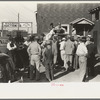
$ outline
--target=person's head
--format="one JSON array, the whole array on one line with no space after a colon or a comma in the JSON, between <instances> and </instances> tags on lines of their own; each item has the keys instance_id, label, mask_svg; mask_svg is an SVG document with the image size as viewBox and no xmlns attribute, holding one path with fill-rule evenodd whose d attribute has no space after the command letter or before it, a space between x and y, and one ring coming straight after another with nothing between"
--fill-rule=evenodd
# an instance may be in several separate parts
<instances>
[{"instance_id":1,"label":"person's head","mask_svg":"<svg viewBox=\"0 0 100 100\"><path fill-rule=\"evenodd\" d=\"M61 27L61 23L59 21L58 26L60 29Z\"/></svg>"},{"instance_id":2,"label":"person's head","mask_svg":"<svg viewBox=\"0 0 100 100\"><path fill-rule=\"evenodd\" d=\"M54 24L52 23L50 23L50 27L53 28L54 28Z\"/></svg>"},{"instance_id":3,"label":"person's head","mask_svg":"<svg viewBox=\"0 0 100 100\"><path fill-rule=\"evenodd\" d=\"M94 39L92 38L89 39L91 40L89 41L94 42Z\"/></svg>"},{"instance_id":4,"label":"person's head","mask_svg":"<svg viewBox=\"0 0 100 100\"><path fill-rule=\"evenodd\" d=\"M90 41L90 37L88 36L87 35L86 41Z\"/></svg>"},{"instance_id":5,"label":"person's head","mask_svg":"<svg viewBox=\"0 0 100 100\"><path fill-rule=\"evenodd\" d=\"M36 36L33 38L35 39L33 40L38 42L39 41L39 37L37 36Z\"/></svg>"},{"instance_id":6,"label":"person's head","mask_svg":"<svg viewBox=\"0 0 100 100\"><path fill-rule=\"evenodd\" d=\"M9 41L12 42L14 42L14 38L13 37L9 37Z\"/></svg>"},{"instance_id":7,"label":"person's head","mask_svg":"<svg viewBox=\"0 0 100 100\"><path fill-rule=\"evenodd\" d=\"M82 37L80 38L80 42L81 42L85 43L86 41L86 37Z\"/></svg>"},{"instance_id":8,"label":"person's head","mask_svg":"<svg viewBox=\"0 0 100 100\"><path fill-rule=\"evenodd\" d=\"M46 46L51 45L51 43L48 39L46 42Z\"/></svg>"},{"instance_id":9,"label":"person's head","mask_svg":"<svg viewBox=\"0 0 100 100\"><path fill-rule=\"evenodd\" d=\"M34 42L34 37L36 36L32 35L30 38L31 43L33 40Z\"/></svg>"},{"instance_id":10,"label":"person's head","mask_svg":"<svg viewBox=\"0 0 100 100\"><path fill-rule=\"evenodd\" d=\"M62 38L62 41L66 41L66 38Z\"/></svg>"},{"instance_id":11,"label":"person's head","mask_svg":"<svg viewBox=\"0 0 100 100\"><path fill-rule=\"evenodd\" d=\"M22 37L21 32L19 30L17 33L17 37Z\"/></svg>"},{"instance_id":12,"label":"person's head","mask_svg":"<svg viewBox=\"0 0 100 100\"><path fill-rule=\"evenodd\" d=\"M55 34L53 37L54 42L55 41L57 40L57 36Z\"/></svg>"},{"instance_id":13,"label":"person's head","mask_svg":"<svg viewBox=\"0 0 100 100\"><path fill-rule=\"evenodd\" d=\"M72 36L71 35L70 39L73 43L74 41L74 37Z\"/></svg>"},{"instance_id":14,"label":"person's head","mask_svg":"<svg viewBox=\"0 0 100 100\"><path fill-rule=\"evenodd\" d=\"M67 40L70 40L70 35L67 35Z\"/></svg>"}]
</instances>

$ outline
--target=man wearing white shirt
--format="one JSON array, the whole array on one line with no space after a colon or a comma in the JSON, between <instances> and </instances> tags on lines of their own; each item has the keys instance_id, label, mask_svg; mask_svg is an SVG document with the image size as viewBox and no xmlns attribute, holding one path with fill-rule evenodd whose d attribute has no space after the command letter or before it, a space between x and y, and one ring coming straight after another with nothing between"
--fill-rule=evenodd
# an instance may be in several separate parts
<instances>
[{"instance_id":1,"label":"man wearing white shirt","mask_svg":"<svg viewBox=\"0 0 100 100\"><path fill-rule=\"evenodd\" d=\"M80 45L79 43L76 53L79 57L79 62L80 74L80 78L82 82L86 74L87 61L87 57L88 51L85 44L85 37L82 37L80 41Z\"/></svg>"},{"instance_id":2,"label":"man wearing white shirt","mask_svg":"<svg viewBox=\"0 0 100 100\"><path fill-rule=\"evenodd\" d=\"M60 49L61 59L62 59L64 63L64 68L65 66L65 49L64 51L65 40L67 39L63 38L62 37L62 41L60 43Z\"/></svg>"},{"instance_id":3,"label":"man wearing white shirt","mask_svg":"<svg viewBox=\"0 0 100 100\"><path fill-rule=\"evenodd\" d=\"M17 47L14 42L14 39L12 37L8 43L7 44L8 54L13 60L15 64L16 60L16 57L15 54L16 56L15 52Z\"/></svg>"},{"instance_id":4,"label":"man wearing white shirt","mask_svg":"<svg viewBox=\"0 0 100 100\"><path fill-rule=\"evenodd\" d=\"M11 42L8 42L7 47L8 50L15 50L13 49L17 48L15 44L14 43L12 47L11 44Z\"/></svg>"}]
</instances>

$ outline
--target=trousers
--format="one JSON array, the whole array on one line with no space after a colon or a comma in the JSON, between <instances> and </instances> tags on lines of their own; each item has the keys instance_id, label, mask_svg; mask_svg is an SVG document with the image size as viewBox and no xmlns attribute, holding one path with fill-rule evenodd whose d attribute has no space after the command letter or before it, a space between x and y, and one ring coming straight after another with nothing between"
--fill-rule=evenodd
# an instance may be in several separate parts
<instances>
[{"instance_id":1,"label":"trousers","mask_svg":"<svg viewBox=\"0 0 100 100\"><path fill-rule=\"evenodd\" d=\"M46 73L45 71L46 75L46 77L49 81L49 79L52 80L53 80L54 77L53 68L52 62L46 62L45 65Z\"/></svg>"},{"instance_id":2,"label":"trousers","mask_svg":"<svg viewBox=\"0 0 100 100\"><path fill-rule=\"evenodd\" d=\"M57 62L57 55L54 55L53 60L53 64L56 64Z\"/></svg>"},{"instance_id":3,"label":"trousers","mask_svg":"<svg viewBox=\"0 0 100 100\"><path fill-rule=\"evenodd\" d=\"M87 58L84 56L79 56L79 64L80 76L80 81L83 81L84 78L86 73L87 62Z\"/></svg>"},{"instance_id":4,"label":"trousers","mask_svg":"<svg viewBox=\"0 0 100 100\"><path fill-rule=\"evenodd\" d=\"M60 51L61 54L61 58L64 63L64 68L66 65L66 60L65 56L66 58L65 51L63 50Z\"/></svg>"},{"instance_id":5,"label":"trousers","mask_svg":"<svg viewBox=\"0 0 100 100\"><path fill-rule=\"evenodd\" d=\"M34 69L37 71L35 71L36 73L36 80L38 80L40 76L40 56L38 55L31 55L31 59L30 63L32 66L31 67L33 66L33 68L31 68L30 69L30 75L32 75Z\"/></svg>"},{"instance_id":6,"label":"trousers","mask_svg":"<svg viewBox=\"0 0 100 100\"><path fill-rule=\"evenodd\" d=\"M68 69L70 67L72 67L72 54L66 54L65 57L65 68Z\"/></svg>"}]
</instances>

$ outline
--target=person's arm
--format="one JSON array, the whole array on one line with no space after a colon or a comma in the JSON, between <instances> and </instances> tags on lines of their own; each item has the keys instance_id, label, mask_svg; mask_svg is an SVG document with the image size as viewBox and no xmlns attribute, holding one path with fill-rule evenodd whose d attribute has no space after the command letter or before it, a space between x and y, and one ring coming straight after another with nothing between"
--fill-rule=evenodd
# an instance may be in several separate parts
<instances>
[{"instance_id":1,"label":"person's arm","mask_svg":"<svg viewBox=\"0 0 100 100\"><path fill-rule=\"evenodd\" d=\"M31 47L31 44L27 49L28 55L30 56L31 55L30 51Z\"/></svg>"},{"instance_id":2,"label":"person's arm","mask_svg":"<svg viewBox=\"0 0 100 100\"><path fill-rule=\"evenodd\" d=\"M88 56L88 50L86 46L84 48L84 56Z\"/></svg>"},{"instance_id":3,"label":"person's arm","mask_svg":"<svg viewBox=\"0 0 100 100\"><path fill-rule=\"evenodd\" d=\"M45 62L46 58L45 60L46 56L46 47L43 52L43 53L42 57L43 55L42 61Z\"/></svg>"},{"instance_id":4,"label":"person's arm","mask_svg":"<svg viewBox=\"0 0 100 100\"><path fill-rule=\"evenodd\" d=\"M39 55L40 57L41 55L41 48L39 44L38 43Z\"/></svg>"},{"instance_id":5,"label":"person's arm","mask_svg":"<svg viewBox=\"0 0 100 100\"><path fill-rule=\"evenodd\" d=\"M10 48L10 43L7 44L7 49L10 50L12 50L11 46Z\"/></svg>"},{"instance_id":6,"label":"person's arm","mask_svg":"<svg viewBox=\"0 0 100 100\"><path fill-rule=\"evenodd\" d=\"M17 47L15 44L14 45L13 49L16 49Z\"/></svg>"}]
</instances>

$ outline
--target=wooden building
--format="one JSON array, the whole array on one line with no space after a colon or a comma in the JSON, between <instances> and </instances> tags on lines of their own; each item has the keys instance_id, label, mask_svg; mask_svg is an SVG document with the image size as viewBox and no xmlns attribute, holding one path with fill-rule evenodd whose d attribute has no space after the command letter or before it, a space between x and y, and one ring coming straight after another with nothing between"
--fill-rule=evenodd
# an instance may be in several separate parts
<instances>
[{"instance_id":1,"label":"wooden building","mask_svg":"<svg viewBox=\"0 0 100 100\"><path fill-rule=\"evenodd\" d=\"M43 4L38 4L37 7L37 30L38 34L44 33L45 32L49 32L50 30L50 23L54 23L54 27L55 25L56 27L59 22L63 24L66 24L70 26L69 29L69 34L73 33L72 32L72 31L73 25L76 30L77 34L81 35L85 35L85 36L89 34L93 36L94 37L95 45L96 46L97 46L98 53L100 53L100 6L99 8L100 4L100 3L68 3L62 4L64 3L58 4L51 4L49 3L45 4L41 3Z\"/></svg>"}]
</instances>

